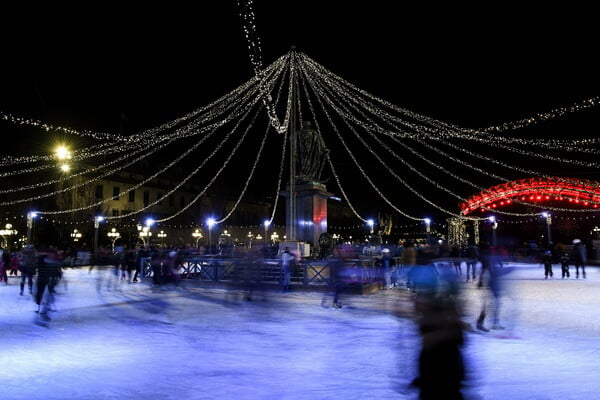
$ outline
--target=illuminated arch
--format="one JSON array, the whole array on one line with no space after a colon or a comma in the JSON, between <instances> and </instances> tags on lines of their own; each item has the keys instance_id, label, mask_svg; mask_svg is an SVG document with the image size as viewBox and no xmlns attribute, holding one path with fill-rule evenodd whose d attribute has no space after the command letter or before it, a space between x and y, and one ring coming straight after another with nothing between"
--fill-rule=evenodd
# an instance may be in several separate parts
<instances>
[{"instance_id":1,"label":"illuminated arch","mask_svg":"<svg viewBox=\"0 0 600 400\"><path fill-rule=\"evenodd\" d=\"M583 207L598 208L600 204L600 183L595 181L571 178L551 177L537 177L514 181L491 187L472 196L460 205L462 214L466 215L477 210L484 211L510 205L516 203L525 203L537 205L543 208L543 203L563 204L562 207L574 209Z\"/></svg>"}]
</instances>

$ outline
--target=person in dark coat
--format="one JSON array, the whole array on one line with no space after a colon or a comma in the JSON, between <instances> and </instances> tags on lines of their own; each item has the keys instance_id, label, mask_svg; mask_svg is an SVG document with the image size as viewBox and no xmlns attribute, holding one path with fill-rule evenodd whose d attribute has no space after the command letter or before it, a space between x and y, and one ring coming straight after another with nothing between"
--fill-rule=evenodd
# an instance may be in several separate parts
<instances>
[{"instance_id":1,"label":"person in dark coat","mask_svg":"<svg viewBox=\"0 0 600 400\"><path fill-rule=\"evenodd\" d=\"M585 265L587 262L587 250L585 246L580 239L574 239L573 242L574 245L572 251L572 256L576 270L576 278L579 278L579 269L581 268L582 272L582 276L584 279L586 278Z\"/></svg>"},{"instance_id":2,"label":"person in dark coat","mask_svg":"<svg viewBox=\"0 0 600 400\"><path fill-rule=\"evenodd\" d=\"M26 283L29 289L29 293L32 294L33 288L33 277L36 272L38 261L38 256L37 251L33 245L31 244L25 246L21 253L20 266L21 275L20 292L22 296Z\"/></svg>"},{"instance_id":3,"label":"person in dark coat","mask_svg":"<svg viewBox=\"0 0 600 400\"><path fill-rule=\"evenodd\" d=\"M568 278L570 277L569 266L570 258L568 254L564 252L561 256L560 260L561 266L562 276L563 280L565 277Z\"/></svg>"},{"instance_id":4,"label":"person in dark coat","mask_svg":"<svg viewBox=\"0 0 600 400\"><path fill-rule=\"evenodd\" d=\"M546 250L543 255L542 258L542 262L544 266L544 271L545 279L552 278L553 278L553 272L552 268L553 258L554 258L550 250Z\"/></svg>"},{"instance_id":5,"label":"person in dark coat","mask_svg":"<svg viewBox=\"0 0 600 400\"><path fill-rule=\"evenodd\" d=\"M459 400L464 398L461 391L466 375L466 369L462 353L464 342L463 330L464 326L460 317L461 313L458 301L458 288L456 278L446 275L437 279L415 294L415 309L422 343L418 361L419 376L413 380L412 385L419 388L419 398L425 400Z\"/></svg>"}]
</instances>

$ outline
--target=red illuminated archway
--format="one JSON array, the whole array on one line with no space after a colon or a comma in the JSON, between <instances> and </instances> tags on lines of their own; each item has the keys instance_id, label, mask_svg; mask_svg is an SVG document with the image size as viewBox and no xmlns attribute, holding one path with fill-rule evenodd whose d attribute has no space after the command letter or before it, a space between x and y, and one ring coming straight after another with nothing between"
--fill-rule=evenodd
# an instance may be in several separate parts
<instances>
[{"instance_id":1,"label":"red illuminated archway","mask_svg":"<svg viewBox=\"0 0 600 400\"><path fill-rule=\"evenodd\" d=\"M598 208L600 204L600 183L595 181L570 178L552 177L538 177L513 181L492 187L470 197L467 201L460 204L462 214L466 215L475 211L484 211L510 205L516 203L525 203L538 205L542 208L544 203L560 204L562 207L575 209L585 207Z\"/></svg>"}]
</instances>

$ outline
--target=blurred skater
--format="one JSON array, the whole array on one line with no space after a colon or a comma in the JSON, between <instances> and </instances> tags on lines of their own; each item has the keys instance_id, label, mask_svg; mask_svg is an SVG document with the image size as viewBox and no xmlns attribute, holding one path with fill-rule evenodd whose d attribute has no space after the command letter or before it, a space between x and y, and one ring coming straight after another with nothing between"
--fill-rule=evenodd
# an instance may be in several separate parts
<instances>
[{"instance_id":1,"label":"blurred skater","mask_svg":"<svg viewBox=\"0 0 600 400\"><path fill-rule=\"evenodd\" d=\"M428 283L423 282L415 296L414 301L422 343L418 361L418 377L413 380L412 384L419 388L419 398L425 400L457 400L464 399L461 390L465 376L465 365L462 354L462 347L464 343L463 329L464 325L460 318L461 313L459 306L456 279L443 275L440 281L436 280L429 280Z\"/></svg>"},{"instance_id":2,"label":"blurred skater","mask_svg":"<svg viewBox=\"0 0 600 400\"><path fill-rule=\"evenodd\" d=\"M391 289L393 288L391 276L391 271L392 257L389 248L384 248L381 253L380 257L383 276L385 286L383 287L386 289Z\"/></svg>"},{"instance_id":3,"label":"blurred skater","mask_svg":"<svg viewBox=\"0 0 600 400\"><path fill-rule=\"evenodd\" d=\"M48 311L54 311L54 302L55 286L60 279L62 265L62 261L55 255L52 249L46 252L40 252L38 261L35 300L38 307L37 311L39 319L43 322L49 321Z\"/></svg>"},{"instance_id":4,"label":"blurred skater","mask_svg":"<svg viewBox=\"0 0 600 400\"><path fill-rule=\"evenodd\" d=\"M342 309L342 304L339 298L346 287L357 279L358 275L357 266L354 260L357 256L357 251L351 246L342 246L338 247L337 252L338 256L331 260L329 264L330 272L330 276L328 289L322 298L321 306L327 308L328 298L332 298L332 303L331 307L335 309Z\"/></svg>"},{"instance_id":5,"label":"blurred skater","mask_svg":"<svg viewBox=\"0 0 600 400\"><path fill-rule=\"evenodd\" d=\"M8 250L9 249L4 249L0 248L1 255L0 260L0 282L4 281L5 285L8 285L8 276L7 271L10 267L10 254Z\"/></svg>"},{"instance_id":6,"label":"blurred skater","mask_svg":"<svg viewBox=\"0 0 600 400\"><path fill-rule=\"evenodd\" d=\"M282 274L281 281L281 287L282 291L289 291L290 287L291 272L295 263L296 256L290 251L289 246L285 246L284 250L281 254L281 270Z\"/></svg>"},{"instance_id":7,"label":"blurred skater","mask_svg":"<svg viewBox=\"0 0 600 400\"><path fill-rule=\"evenodd\" d=\"M563 253L561 256L560 260L561 266L562 278L564 279L565 277L568 278L570 277L569 265L570 259L569 255L567 253Z\"/></svg>"},{"instance_id":8,"label":"blurred skater","mask_svg":"<svg viewBox=\"0 0 600 400\"><path fill-rule=\"evenodd\" d=\"M489 248L487 244L482 244L480 252L480 261L482 265L478 283L478 288L482 290L481 294L482 302L481 311L477 320L477 329L489 333L489 329L485 327L484 323L488 312L488 307L492 308L492 325L491 329L498 330L506 329L500 325L500 312L502 289L502 283L501 274L505 274L511 270L493 262L490 256Z\"/></svg>"},{"instance_id":9,"label":"blurred skater","mask_svg":"<svg viewBox=\"0 0 600 400\"><path fill-rule=\"evenodd\" d=\"M27 244L23 249L21 253L20 266L21 276L20 291L20 295L23 295L25 285L27 285L29 289L29 293L32 294L33 290L33 278L37 270L38 258L37 250L35 248L32 244Z\"/></svg>"}]
</instances>

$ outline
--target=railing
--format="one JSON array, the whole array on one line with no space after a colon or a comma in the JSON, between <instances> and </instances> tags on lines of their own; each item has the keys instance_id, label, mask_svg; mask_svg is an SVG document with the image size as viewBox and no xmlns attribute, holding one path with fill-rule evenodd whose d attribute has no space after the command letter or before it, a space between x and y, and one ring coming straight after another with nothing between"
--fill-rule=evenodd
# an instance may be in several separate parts
<instances>
[{"instance_id":1,"label":"railing","mask_svg":"<svg viewBox=\"0 0 600 400\"><path fill-rule=\"evenodd\" d=\"M244 259L228 258L213 258L187 257L180 260L173 268L179 279L187 279L201 281L235 283L249 279L249 275L265 284L279 284L282 276L280 259L262 259L251 263ZM297 262L291 273L291 283L296 285L309 286L326 286L330 284L332 279L331 268L331 260L303 260ZM351 261L351 267L347 269L346 274L353 283L360 284L372 283L379 280L378 269L370 265L369 261L357 259ZM161 263L153 266L150 258L143 258L142 276L148 278L152 277L155 273L166 274L166 266Z\"/></svg>"}]
</instances>

